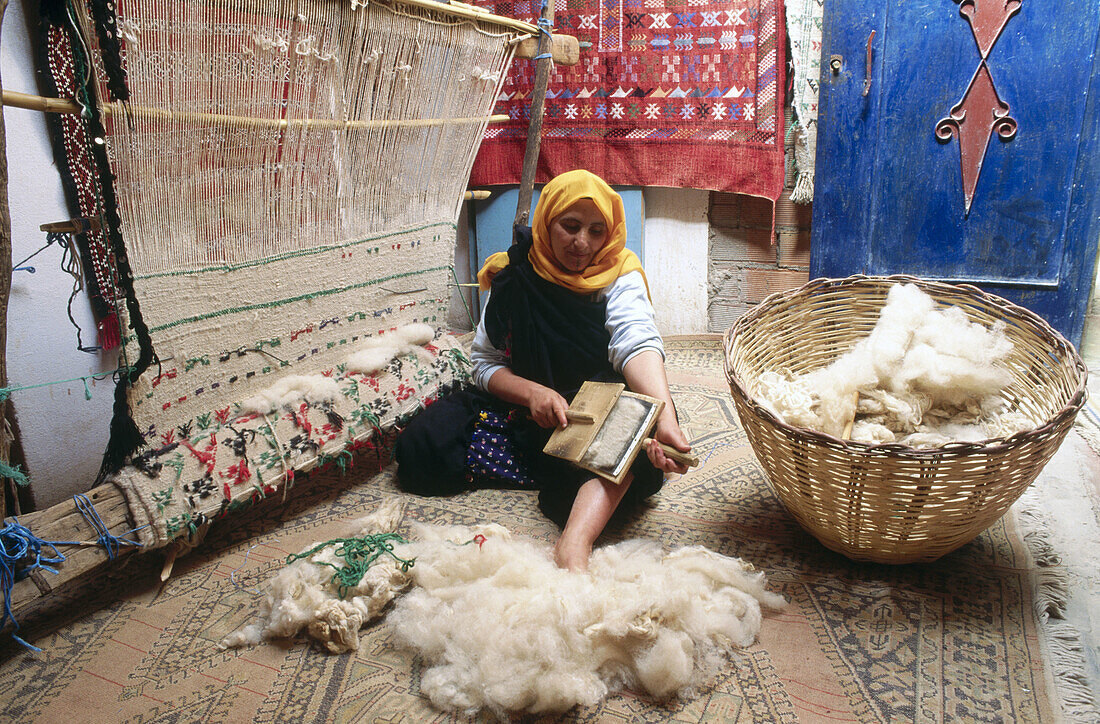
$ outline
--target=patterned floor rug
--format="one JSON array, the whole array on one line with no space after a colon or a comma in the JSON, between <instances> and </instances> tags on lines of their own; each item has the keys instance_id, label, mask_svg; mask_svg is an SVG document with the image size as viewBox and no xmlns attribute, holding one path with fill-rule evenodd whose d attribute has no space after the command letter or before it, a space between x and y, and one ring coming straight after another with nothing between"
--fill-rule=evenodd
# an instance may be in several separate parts
<instances>
[{"instance_id":1,"label":"patterned floor rug","mask_svg":"<svg viewBox=\"0 0 1100 724\"><path fill-rule=\"evenodd\" d=\"M657 703L628 691L609 697L601 705L538 721L815 722L1057 721L1051 701L1053 668L1033 612L1038 569L1011 515L1000 521L971 543L935 563L897 567L854 563L825 549L793 522L770 491L741 429L723 376L720 344L716 339L677 340L668 343L669 375L684 427L702 460L700 468L672 478L648 510L607 530L604 541L647 536L670 548L696 544L746 559L768 573L770 586L793 602L785 612L766 615L759 639L705 692L693 699ZM212 529L202 546L180 561L166 586L155 585L161 562L157 554L141 556L53 605L53 610L22 629L44 651L36 654L6 643L0 653L0 719L25 722L280 721L448 721L454 718L434 710L419 689L420 661L396 648L385 620L368 629L356 654L330 655L301 639L222 652L214 644L254 616L259 585L281 567L285 557L312 542L337 537L387 496L398 495L391 468L362 458L345 474L317 474L299 484L285 506L255 509ZM468 524L494 520L517 532L550 541L556 530L539 515L533 495L526 491L481 491L447 499L407 498L406 519Z\"/></svg>"}]
</instances>

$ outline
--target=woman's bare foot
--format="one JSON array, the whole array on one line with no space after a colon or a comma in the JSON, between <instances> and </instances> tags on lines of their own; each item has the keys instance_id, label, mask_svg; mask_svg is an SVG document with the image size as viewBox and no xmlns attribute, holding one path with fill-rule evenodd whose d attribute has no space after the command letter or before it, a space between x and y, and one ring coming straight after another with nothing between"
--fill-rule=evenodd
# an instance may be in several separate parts
<instances>
[{"instance_id":1,"label":"woman's bare foot","mask_svg":"<svg viewBox=\"0 0 1100 724\"><path fill-rule=\"evenodd\" d=\"M561 536L554 550L554 560L559 567L577 572L586 571L593 546L633 479L633 475L628 473L623 482L617 485L600 478L593 478L585 482L579 489Z\"/></svg>"},{"instance_id":2,"label":"woman's bare foot","mask_svg":"<svg viewBox=\"0 0 1100 724\"><path fill-rule=\"evenodd\" d=\"M575 572L583 572L587 569L592 547L591 542L586 544L583 540L579 541L572 540L563 535L558 541L554 548L554 560L558 567Z\"/></svg>"}]
</instances>

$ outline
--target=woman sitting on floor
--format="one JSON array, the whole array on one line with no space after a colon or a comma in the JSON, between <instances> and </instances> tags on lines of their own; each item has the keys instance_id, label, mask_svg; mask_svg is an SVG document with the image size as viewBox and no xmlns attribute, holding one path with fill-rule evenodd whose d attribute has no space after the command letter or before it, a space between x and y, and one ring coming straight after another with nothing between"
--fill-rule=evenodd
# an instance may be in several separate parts
<instances>
[{"instance_id":1,"label":"woman sitting on floor","mask_svg":"<svg viewBox=\"0 0 1100 724\"><path fill-rule=\"evenodd\" d=\"M622 198L595 174L578 169L557 176L545 186L538 201L531 229L517 227L515 242L508 251L492 255L477 276L483 290L490 290L472 348L474 389L442 397L414 418L397 440L398 481L405 491L425 495L446 495L481 487L537 487L541 511L564 529L554 551L558 565L574 570L585 570L593 544L617 508L640 501L661 489L665 472L685 473L687 468L667 457L655 441L637 459L623 483L616 485L541 451L554 428L567 426L565 410L584 380L625 382L630 389L665 401L653 438L685 453L691 449L679 426L667 382L662 345L641 264L635 254L625 248L626 228Z\"/></svg>"}]
</instances>

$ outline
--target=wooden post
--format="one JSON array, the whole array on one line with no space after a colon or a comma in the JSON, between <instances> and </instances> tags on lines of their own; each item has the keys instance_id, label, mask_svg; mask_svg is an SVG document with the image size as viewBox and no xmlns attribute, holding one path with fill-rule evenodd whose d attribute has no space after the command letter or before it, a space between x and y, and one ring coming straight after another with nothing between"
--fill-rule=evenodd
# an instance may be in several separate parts
<instances>
[{"instance_id":1,"label":"wooden post","mask_svg":"<svg viewBox=\"0 0 1100 724\"><path fill-rule=\"evenodd\" d=\"M531 114L523 163L515 219L516 225L527 225L536 169L540 149L545 100L552 58L544 58L537 59L534 86L531 98ZM550 37L545 33L539 32L538 55L549 54L552 43ZM543 0L545 4L542 9L541 17L552 24L554 16L553 0Z\"/></svg>"},{"instance_id":2,"label":"wooden post","mask_svg":"<svg viewBox=\"0 0 1100 724\"><path fill-rule=\"evenodd\" d=\"M0 386L7 387L6 364L6 318L11 286L12 265L11 227L8 199L8 179L6 149L6 134L2 107L0 107ZM10 452L10 441L6 433L8 403L5 399L0 402L0 461L8 463ZM6 500L6 488L11 487L13 495L17 495L14 482L9 480L0 493L0 520L7 515ZM6 10L7 0L0 0L0 28ZM0 80L0 91L2 91L2 80Z\"/></svg>"}]
</instances>

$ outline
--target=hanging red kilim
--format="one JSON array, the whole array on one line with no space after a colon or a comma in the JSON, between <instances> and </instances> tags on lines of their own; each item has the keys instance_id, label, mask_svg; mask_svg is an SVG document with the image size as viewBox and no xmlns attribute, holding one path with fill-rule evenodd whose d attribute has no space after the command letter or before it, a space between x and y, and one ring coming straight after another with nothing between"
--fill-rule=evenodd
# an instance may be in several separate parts
<instances>
[{"instance_id":1,"label":"hanging red kilim","mask_svg":"<svg viewBox=\"0 0 1100 724\"><path fill-rule=\"evenodd\" d=\"M571 67L553 66L548 87L537 179L540 183L568 169L587 168L614 184L697 188L745 193L777 199L784 183L782 90L785 86L785 41L781 0L738 0L723 2L691 0L556 0L554 32L577 36L582 48L580 64ZM490 125L471 175L472 186L519 182L534 79L534 60L515 60L494 111L511 116L510 122ZM477 4L496 13L535 22L540 12L539 1L477 0Z\"/></svg>"}]
</instances>

